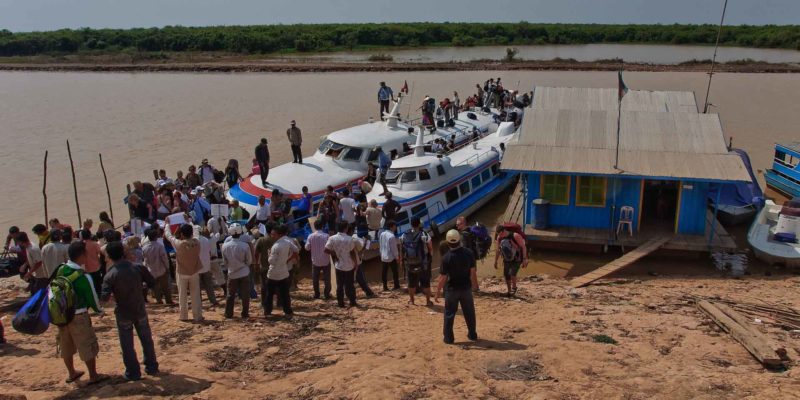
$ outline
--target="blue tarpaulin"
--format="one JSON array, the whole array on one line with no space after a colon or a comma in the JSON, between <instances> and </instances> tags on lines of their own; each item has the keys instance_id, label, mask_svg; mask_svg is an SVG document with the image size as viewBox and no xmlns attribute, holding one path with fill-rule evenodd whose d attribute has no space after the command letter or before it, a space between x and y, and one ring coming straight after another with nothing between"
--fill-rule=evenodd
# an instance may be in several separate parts
<instances>
[{"instance_id":1,"label":"blue tarpaulin","mask_svg":"<svg viewBox=\"0 0 800 400\"><path fill-rule=\"evenodd\" d=\"M723 184L725 185L715 184L710 185L709 199L713 202L717 200L717 192L720 191L719 196L719 205L726 205L740 207L754 205L760 209L764 204L764 195L753 172L749 156L744 150L738 149L732 149L730 153L735 153L740 156L746 167L750 176L751 181L747 183L742 182Z\"/></svg>"}]
</instances>

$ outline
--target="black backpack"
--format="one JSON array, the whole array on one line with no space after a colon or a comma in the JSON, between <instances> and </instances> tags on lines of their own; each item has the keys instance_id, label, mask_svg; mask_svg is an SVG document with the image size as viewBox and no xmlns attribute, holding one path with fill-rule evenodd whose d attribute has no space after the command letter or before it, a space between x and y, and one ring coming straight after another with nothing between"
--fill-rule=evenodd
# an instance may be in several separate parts
<instances>
[{"instance_id":1,"label":"black backpack","mask_svg":"<svg viewBox=\"0 0 800 400\"><path fill-rule=\"evenodd\" d=\"M422 239L423 235L421 231L415 232L409 230L403 237L403 241L402 245L403 251L403 261L406 268L409 272L415 273L421 271L426 264L426 254L425 247L426 245Z\"/></svg>"}]
</instances>

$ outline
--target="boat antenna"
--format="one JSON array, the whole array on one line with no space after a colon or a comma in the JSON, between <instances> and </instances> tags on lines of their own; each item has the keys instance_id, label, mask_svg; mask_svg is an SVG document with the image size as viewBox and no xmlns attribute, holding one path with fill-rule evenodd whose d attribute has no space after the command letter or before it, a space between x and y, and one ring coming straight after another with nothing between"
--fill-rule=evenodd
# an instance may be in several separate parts
<instances>
[{"instance_id":1,"label":"boat antenna","mask_svg":"<svg viewBox=\"0 0 800 400\"><path fill-rule=\"evenodd\" d=\"M722 14L719 26L712 60L709 73L708 72L709 77L708 82L704 105L703 113L707 113L709 106L709 96L712 78L714 73L715 63L721 34L721 30L723 25L728 0L724 0Z\"/></svg>"}]
</instances>

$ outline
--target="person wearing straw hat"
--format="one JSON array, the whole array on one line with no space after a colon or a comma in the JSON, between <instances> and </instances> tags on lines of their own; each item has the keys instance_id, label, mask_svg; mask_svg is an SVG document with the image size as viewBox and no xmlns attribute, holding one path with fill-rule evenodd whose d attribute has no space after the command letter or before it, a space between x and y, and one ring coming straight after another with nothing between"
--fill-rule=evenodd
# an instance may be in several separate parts
<instances>
[{"instance_id":1,"label":"person wearing straw hat","mask_svg":"<svg viewBox=\"0 0 800 400\"><path fill-rule=\"evenodd\" d=\"M454 344L453 324L460 304L468 330L467 339L474 341L478 339L476 328L476 317L472 290L478 290L478 285L476 271L476 263L471 251L461 246L461 235L457 230L452 229L447 232L445 239L450 251L442 258L438 285L434 301L438 303L441 292L445 289L444 295L445 299L444 314L443 341L447 344Z\"/></svg>"}]
</instances>

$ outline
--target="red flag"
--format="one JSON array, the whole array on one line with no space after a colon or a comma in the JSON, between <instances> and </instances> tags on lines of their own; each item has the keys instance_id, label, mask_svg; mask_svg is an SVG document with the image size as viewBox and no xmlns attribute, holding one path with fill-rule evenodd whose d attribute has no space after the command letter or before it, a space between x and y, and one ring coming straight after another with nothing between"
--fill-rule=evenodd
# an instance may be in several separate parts
<instances>
[{"instance_id":1,"label":"red flag","mask_svg":"<svg viewBox=\"0 0 800 400\"><path fill-rule=\"evenodd\" d=\"M401 92L404 93L408 94L409 90L408 86L407 81L404 81L404 84L402 88L401 87Z\"/></svg>"}]
</instances>

